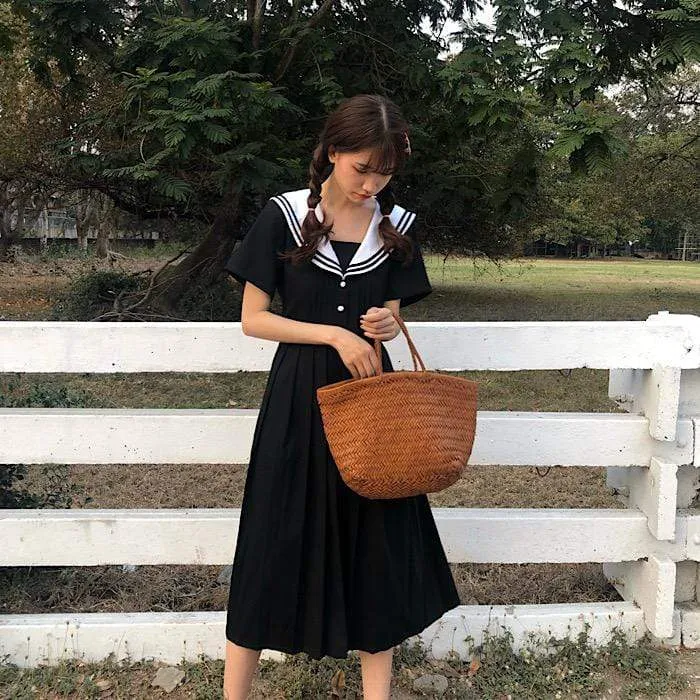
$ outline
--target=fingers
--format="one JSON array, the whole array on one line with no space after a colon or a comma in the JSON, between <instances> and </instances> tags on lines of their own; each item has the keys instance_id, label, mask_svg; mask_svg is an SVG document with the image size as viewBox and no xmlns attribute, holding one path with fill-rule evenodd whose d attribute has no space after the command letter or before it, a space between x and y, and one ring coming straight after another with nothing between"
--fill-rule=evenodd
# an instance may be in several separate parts
<instances>
[{"instance_id":1,"label":"fingers","mask_svg":"<svg viewBox=\"0 0 700 700\"><path fill-rule=\"evenodd\" d=\"M372 364L370 360L359 360L350 367L350 371L354 379L363 378L367 378L376 374L376 373L373 369Z\"/></svg>"},{"instance_id":2,"label":"fingers","mask_svg":"<svg viewBox=\"0 0 700 700\"><path fill-rule=\"evenodd\" d=\"M393 337L395 320L390 308L384 307L370 307L366 313L360 316L360 325L366 335L373 338L378 337L383 340Z\"/></svg>"},{"instance_id":3,"label":"fingers","mask_svg":"<svg viewBox=\"0 0 700 700\"><path fill-rule=\"evenodd\" d=\"M393 317L392 311L387 307L370 307L360 318L367 318L373 321L384 318L389 317Z\"/></svg>"},{"instance_id":4,"label":"fingers","mask_svg":"<svg viewBox=\"0 0 700 700\"><path fill-rule=\"evenodd\" d=\"M375 322L371 328L374 332L384 332L388 330L393 329L396 324L395 320L392 318L391 318Z\"/></svg>"},{"instance_id":5,"label":"fingers","mask_svg":"<svg viewBox=\"0 0 700 700\"><path fill-rule=\"evenodd\" d=\"M366 378L378 375L380 370L376 354L372 351L371 355L364 359L363 368L363 378Z\"/></svg>"},{"instance_id":6,"label":"fingers","mask_svg":"<svg viewBox=\"0 0 700 700\"><path fill-rule=\"evenodd\" d=\"M350 369L353 378L366 378L378 375L381 369L380 361L373 349L370 349L367 353L362 355L353 363Z\"/></svg>"},{"instance_id":7,"label":"fingers","mask_svg":"<svg viewBox=\"0 0 700 700\"><path fill-rule=\"evenodd\" d=\"M396 323L397 323L390 309L384 307L384 308L373 313L370 313L360 316L360 326L374 332L381 332L389 328L393 328Z\"/></svg>"},{"instance_id":8,"label":"fingers","mask_svg":"<svg viewBox=\"0 0 700 700\"><path fill-rule=\"evenodd\" d=\"M392 339L397 333L397 324L393 316L390 318L374 322L363 321L359 324L367 336L372 338L377 337L382 340Z\"/></svg>"},{"instance_id":9,"label":"fingers","mask_svg":"<svg viewBox=\"0 0 700 700\"><path fill-rule=\"evenodd\" d=\"M378 375L381 371L382 367L381 364L381 360L373 350L371 354L371 358L372 366L374 371L374 375Z\"/></svg>"}]
</instances>

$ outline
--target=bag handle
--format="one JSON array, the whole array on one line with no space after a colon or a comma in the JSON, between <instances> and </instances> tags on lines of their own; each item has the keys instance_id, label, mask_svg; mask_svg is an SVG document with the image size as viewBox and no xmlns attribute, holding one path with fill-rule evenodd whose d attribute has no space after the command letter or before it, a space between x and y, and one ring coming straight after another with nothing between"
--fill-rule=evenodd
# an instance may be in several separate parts
<instances>
[{"instance_id":1,"label":"bag handle","mask_svg":"<svg viewBox=\"0 0 700 700\"><path fill-rule=\"evenodd\" d=\"M407 340L411 354L414 366L414 371L418 371L417 359L421 366L423 371L427 370L410 336L403 320L400 316L392 311L392 314L398 323ZM383 371L381 348L381 340L375 337L374 342L374 349L378 359L380 371L377 376L381 376L384 372Z\"/></svg>"}]
</instances>

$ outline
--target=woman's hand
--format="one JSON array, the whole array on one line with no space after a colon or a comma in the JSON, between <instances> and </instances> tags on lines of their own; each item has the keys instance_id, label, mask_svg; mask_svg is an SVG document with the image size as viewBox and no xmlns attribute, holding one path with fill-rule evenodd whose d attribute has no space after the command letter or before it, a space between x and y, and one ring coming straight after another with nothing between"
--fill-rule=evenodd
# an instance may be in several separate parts
<instances>
[{"instance_id":1,"label":"woman's hand","mask_svg":"<svg viewBox=\"0 0 700 700\"><path fill-rule=\"evenodd\" d=\"M332 345L338 352L342 360L355 379L378 375L381 368L373 346L355 333L345 328L337 327L337 335Z\"/></svg>"},{"instance_id":2,"label":"woman's hand","mask_svg":"<svg viewBox=\"0 0 700 700\"><path fill-rule=\"evenodd\" d=\"M396 337L401 331L399 325L390 308L384 307L370 307L365 314L360 317L361 322L360 324L366 336L373 339L377 338L381 341L390 340Z\"/></svg>"}]
</instances>

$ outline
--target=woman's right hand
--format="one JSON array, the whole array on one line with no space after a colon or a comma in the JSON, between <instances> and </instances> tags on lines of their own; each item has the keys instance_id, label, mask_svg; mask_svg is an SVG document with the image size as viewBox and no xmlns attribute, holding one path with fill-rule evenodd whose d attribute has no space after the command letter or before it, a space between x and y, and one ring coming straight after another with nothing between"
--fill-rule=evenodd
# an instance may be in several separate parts
<instances>
[{"instance_id":1,"label":"woman's right hand","mask_svg":"<svg viewBox=\"0 0 700 700\"><path fill-rule=\"evenodd\" d=\"M337 333L337 339L333 345L338 352L343 362L351 373L353 378L364 378L379 374L381 367L373 346L353 332L338 326Z\"/></svg>"}]
</instances>

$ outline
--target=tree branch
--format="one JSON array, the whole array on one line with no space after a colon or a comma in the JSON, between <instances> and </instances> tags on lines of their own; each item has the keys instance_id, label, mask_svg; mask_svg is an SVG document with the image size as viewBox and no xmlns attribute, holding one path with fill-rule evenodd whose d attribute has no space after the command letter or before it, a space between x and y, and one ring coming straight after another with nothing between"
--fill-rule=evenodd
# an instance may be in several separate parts
<instances>
[{"instance_id":1,"label":"tree branch","mask_svg":"<svg viewBox=\"0 0 700 700\"><path fill-rule=\"evenodd\" d=\"M283 56L274 74L273 82L278 83L286 72L291 64L301 40L302 31L300 34L290 45ZM306 29L311 29L319 25L329 12L333 4L334 0L325 0L317 11L311 16L306 25Z\"/></svg>"}]
</instances>

